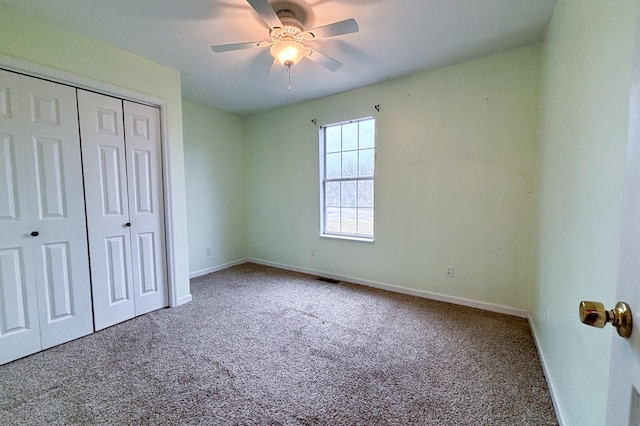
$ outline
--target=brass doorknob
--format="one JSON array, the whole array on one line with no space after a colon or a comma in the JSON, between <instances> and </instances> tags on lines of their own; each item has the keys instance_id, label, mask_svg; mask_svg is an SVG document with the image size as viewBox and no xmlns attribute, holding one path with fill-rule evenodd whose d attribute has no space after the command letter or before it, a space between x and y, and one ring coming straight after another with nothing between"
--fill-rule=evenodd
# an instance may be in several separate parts
<instances>
[{"instance_id":1,"label":"brass doorknob","mask_svg":"<svg viewBox=\"0 0 640 426\"><path fill-rule=\"evenodd\" d=\"M581 301L579 308L580 319L582 323L599 328L603 328L607 323L611 323L616 328L619 335L626 338L630 337L632 330L632 314L628 305L623 302L618 302L613 310L606 310L603 304L599 302L587 301Z\"/></svg>"}]
</instances>

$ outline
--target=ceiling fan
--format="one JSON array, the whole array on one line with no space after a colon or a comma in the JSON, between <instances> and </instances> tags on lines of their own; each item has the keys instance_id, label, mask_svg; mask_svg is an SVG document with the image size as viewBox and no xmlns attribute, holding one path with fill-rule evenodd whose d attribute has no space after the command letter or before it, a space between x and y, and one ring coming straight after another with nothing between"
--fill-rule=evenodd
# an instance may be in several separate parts
<instances>
[{"instance_id":1,"label":"ceiling fan","mask_svg":"<svg viewBox=\"0 0 640 426\"><path fill-rule=\"evenodd\" d=\"M304 45L302 41L307 41L358 32L360 28L354 19L349 19L307 30L304 30L303 26L296 16L295 12L289 8L275 10L267 0L246 0L261 18L270 28L270 40L263 41L215 45L210 48L217 53L250 48L256 48L270 47L270 53L276 60L288 68L297 63L305 57L323 66L330 71L334 72L342 66L340 62L316 50Z\"/></svg>"}]
</instances>

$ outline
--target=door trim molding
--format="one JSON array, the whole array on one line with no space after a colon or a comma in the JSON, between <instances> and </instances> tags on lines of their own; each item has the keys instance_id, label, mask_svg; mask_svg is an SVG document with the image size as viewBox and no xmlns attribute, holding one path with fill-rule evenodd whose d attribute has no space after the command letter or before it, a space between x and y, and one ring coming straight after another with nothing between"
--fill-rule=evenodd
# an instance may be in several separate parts
<instances>
[{"instance_id":1,"label":"door trim molding","mask_svg":"<svg viewBox=\"0 0 640 426\"><path fill-rule=\"evenodd\" d=\"M168 120L168 112L167 103L165 99L87 77L7 55L0 54L0 68L13 72L99 93L159 108L161 125L163 178L165 219L164 221L165 231L169 307L175 307L187 302L178 299L177 288L176 264L175 259L176 254L174 245L175 239L175 233L173 209L172 167L170 151L169 134L167 126Z\"/></svg>"}]
</instances>

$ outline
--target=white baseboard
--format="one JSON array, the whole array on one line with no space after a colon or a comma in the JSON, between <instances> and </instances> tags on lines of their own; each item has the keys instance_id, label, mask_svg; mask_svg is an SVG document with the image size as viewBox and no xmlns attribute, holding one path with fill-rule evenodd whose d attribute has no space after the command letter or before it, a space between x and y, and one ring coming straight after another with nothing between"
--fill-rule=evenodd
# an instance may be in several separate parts
<instances>
[{"instance_id":1,"label":"white baseboard","mask_svg":"<svg viewBox=\"0 0 640 426\"><path fill-rule=\"evenodd\" d=\"M528 313L524 310L506 306L451 296L420 290L414 289L373 281L365 280L357 278L331 274L320 271L292 266L264 260L251 258L247 261L258 264L314 275L335 279L341 281L354 283L398 293L406 294L439 301L476 308L489 311L511 315L523 318L528 318Z\"/></svg>"},{"instance_id":2,"label":"white baseboard","mask_svg":"<svg viewBox=\"0 0 640 426\"><path fill-rule=\"evenodd\" d=\"M246 259L241 259L236 261L230 262L212 267L199 270L198 271L190 272L189 279L198 277L203 276L210 273L219 271L235 266L245 263L249 260L245 258Z\"/></svg>"},{"instance_id":3,"label":"white baseboard","mask_svg":"<svg viewBox=\"0 0 640 426\"><path fill-rule=\"evenodd\" d=\"M555 412L560 426L563 426L568 424L565 420L564 415L558 400L557 401L556 395L554 382L553 382L549 373L548 366L546 359L542 350L541 349L537 335L538 335L535 323L529 316L529 324L533 335L533 339L535 343L538 354L542 365L543 371L550 393Z\"/></svg>"},{"instance_id":4,"label":"white baseboard","mask_svg":"<svg viewBox=\"0 0 640 426\"><path fill-rule=\"evenodd\" d=\"M192 301L192 296L190 293L189 295L183 296L177 299L176 307L190 302Z\"/></svg>"}]
</instances>

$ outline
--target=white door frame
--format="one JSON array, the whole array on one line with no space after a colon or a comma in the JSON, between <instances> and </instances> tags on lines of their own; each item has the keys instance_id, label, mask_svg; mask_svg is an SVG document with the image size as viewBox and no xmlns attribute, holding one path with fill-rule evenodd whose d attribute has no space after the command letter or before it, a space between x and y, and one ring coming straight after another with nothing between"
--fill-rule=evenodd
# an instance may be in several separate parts
<instances>
[{"instance_id":1,"label":"white door frame","mask_svg":"<svg viewBox=\"0 0 640 426\"><path fill-rule=\"evenodd\" d=\"M164 192L165 228L167 267L167 281L170 307L175 307L181 304L177 297L176 254L174 246L175 234L173 211L171 156L167 125L167 100L155 96L142 93L109 83L99 81L80 75L42 65L18 58L0 54L0 68L14 72L108 95L131 101L160 108L162 147L163 183Z\"/></svg>"}]
</instances>

